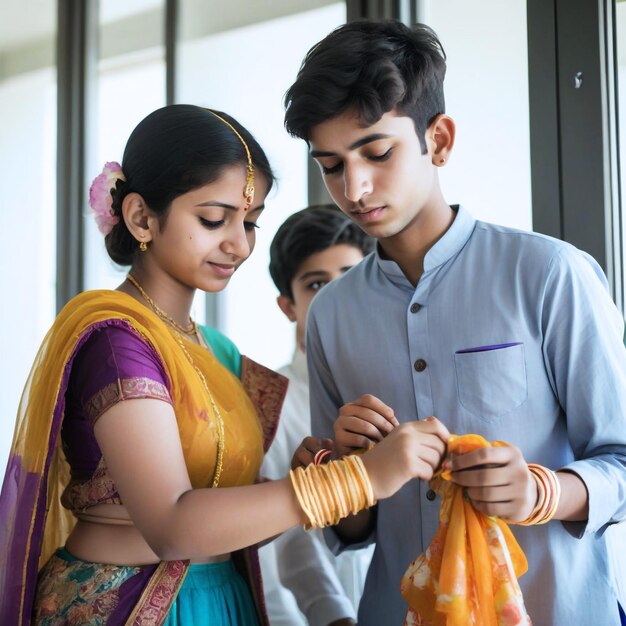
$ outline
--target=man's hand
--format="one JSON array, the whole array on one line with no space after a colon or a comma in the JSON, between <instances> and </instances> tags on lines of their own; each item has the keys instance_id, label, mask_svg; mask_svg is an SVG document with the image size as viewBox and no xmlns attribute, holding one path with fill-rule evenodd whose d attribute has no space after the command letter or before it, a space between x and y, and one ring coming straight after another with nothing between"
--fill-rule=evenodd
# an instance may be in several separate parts
<instances>
[{"instance_id":1,"label":"man's hand","mask_svg":"<svg viewBox=\"0 0 626 626\"><path fill-rule=\"evenodd\" d=\"M295 452L292 458L291 465L291 469L294 470L298 467L305 467L312 463L317 452L323 449L334 450L334 442L331 438L319 439L311 436L305 438Z\"/></svg>"},{"instance_id":2,"label":"man's hand","mask_svg":"<svg viewBox=\"0 0 626 626\"><path fill-rule=\"evenodd\" d=\"M334 425L336 452L340 457L355 449L366 448L372 444L380 441L399 425L392 408L373 395L366 394L351 402L342 406Z\"/></svg>"},{"instance_id":3,"label":"man's hand","mask_svg":"<svg viewBox=\"0 0 626 626\"><path fill-rule=\"evenodd\" d=\"M452 482L464 488L475 509L487 515L492 515L513 521L521 521L526 519L534 509L538 498L537 487L520 449L514 446L503 446L499 447L486 447L455 457L448 462L447 469L452 470Z\"/></svg>"}]
</instances>

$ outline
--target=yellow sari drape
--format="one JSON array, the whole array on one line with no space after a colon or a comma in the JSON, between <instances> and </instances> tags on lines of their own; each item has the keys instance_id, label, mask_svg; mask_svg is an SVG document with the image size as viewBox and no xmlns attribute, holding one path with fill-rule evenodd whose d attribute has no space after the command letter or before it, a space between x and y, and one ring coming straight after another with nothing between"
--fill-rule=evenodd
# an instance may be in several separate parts
<instances>
[{"instance_id":1,"label":"yellow sari drape","mask_svg":"<svg viewBox=\"0 0 626 626\"><path fill-rule=\"evenodd\" d=\"M193 366L202 371L216 403L226 420L231 413L247 416L246 428L234 432L225 424L225 455L221 486L254 483L263 457L263 429L251 400L236 377L225 370L208 350L191 345L192 364L163 321L147 308L126 294L104 290L81 293L64 307L45 338L35 360L21 399L0 508L0 590L0 604L12 605L5 614L20 618L16 623L28 623L35 573L59 546L63 546L75 522L72 514L61 506L61 494L69 480L69 469L60 445L60 429L64 407L64 395L73 356L91 328L107 320L121 320L145 338L160 357L170 381L170 393L177 420L187 468L194 488L210 486L216 462L218 428L210 396Z\"/></svg>"},{"instance_id":2,"label":"yellow sari drape","mask_svg":"<svg viewBox=\"0 0 626 626\"><path fill-rule=\"evenodd\" d=\"M531 621L526 611L517 578L527 571L526 557L506 523L497 518L487 516L475 510L465 497L461 488L450 482L450 471L443 471L431 481L431 486L443 498L440 513L440 526L429 548L409 566L401 581L401 592L409 606L404 626L530 626ZM448 456L463 454L482 447L508 445L502 442L489 443L479 435L451 436L448 445Z\"/></svg>"}]
</instances>

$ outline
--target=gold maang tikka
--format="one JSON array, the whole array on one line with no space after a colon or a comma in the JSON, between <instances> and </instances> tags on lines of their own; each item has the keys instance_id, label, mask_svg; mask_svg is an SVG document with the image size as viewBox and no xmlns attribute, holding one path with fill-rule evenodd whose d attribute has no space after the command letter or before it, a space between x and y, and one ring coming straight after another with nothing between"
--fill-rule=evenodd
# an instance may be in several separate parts
<instances>
[{"instance_id":1,"label":"gold maang tikka","mask_svg":"<svg viewBox=\"0 0 626 626\"><path fill-rule=\"evenodd\" d=\"M230 128L238 138L242 144L245 150L247 158L246 175L246 183L244 187L243 194L245 202L244 211L248 211L250 208L254 199L254 194L255 190L254 183L254 169L251 154L248 145L240 134L231 123L210 109L206 109L212 114L220 120Z\"/></svg>"}]
</instances>

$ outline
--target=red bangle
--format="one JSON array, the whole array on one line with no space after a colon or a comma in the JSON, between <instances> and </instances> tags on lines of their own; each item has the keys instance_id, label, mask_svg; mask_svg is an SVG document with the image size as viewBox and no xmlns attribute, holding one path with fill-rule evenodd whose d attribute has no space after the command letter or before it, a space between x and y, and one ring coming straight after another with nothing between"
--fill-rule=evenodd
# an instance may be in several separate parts
<instances>
[{"instance_id":1,"label":"red bangle","mask_svg":"<svg viewBox=\"0 0 626 626\"><path fill-rule=\"evenodd\" d=\"M313 462L316 465L320 465L326 457L332 454L332 450L322 448L315 454Z\"/></svg>"}]
</instances>

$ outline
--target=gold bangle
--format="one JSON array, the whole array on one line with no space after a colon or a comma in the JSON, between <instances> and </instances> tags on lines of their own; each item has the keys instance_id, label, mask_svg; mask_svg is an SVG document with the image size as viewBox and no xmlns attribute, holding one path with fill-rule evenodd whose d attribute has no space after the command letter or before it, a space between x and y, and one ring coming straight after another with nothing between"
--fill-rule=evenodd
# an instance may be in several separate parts
<instances>
[{"instance_id":1,"label":"gold bangle","mask_svg":"<svg viewBox=\"0 0 626 626\"><path fill-rule=\"evenodd\" d=\"M312 513L307 504L308 498L304 497L299 484L299 481L301 474L295 471L291 470L289 473L290 479L297 499L299 503L309 522L308 526L311 528L315 521L315 518Z\"/></svg>"},{"instance_id":2,"label":"gold bangle","mask_svg":"<svg viewBox=\"0 0 626 626\"><path fill-rule=\"evenodd\" d=\"M537 486L538 495L538 499L537 503L528 517L524 520L510 523L518 525L527 526L544 524L553 519L559 504L561 493L561 487L560 482L555 472L543 466L531 463L528 468Z\"/></svg>"},{"instance_id":3,"label":"gold bangle","mask_svg":"<svg viewBox=\"0 0 626 626\"><path fill-rule=\"evenodd\" d=\"M351 469L356 470L357 478L360 482L366 496L367 507L373 506L376 502L371 481L364 463L360 456L349 456L346 460L350 462Z\"/></svg>"},{"instance_id":4,"label":"gold bangle","mask_svg":"<svg viewBox=\"0 0 626 626\"><path fill-rule=\"evenodd\" d=\"M336 506L337 506L339 519L346 517L349 513L349 506L342 489L341 488L341 478L338 467L338 464L331 462L325 465L332 483Z\"/></svg>"},{"instance_id":5,"label":"gold bangle","mask_svg":"<svg viewBox=\"0 0 626 626\"><path fill-rule=\"evenodd\" d=\"M308 520L304 528L322 527L335 524L350 513L354 514L375 504L372 485L362 460L358 457L352 457L320 465L311 464L305 468L299 467L289 473L296 497Z\"/></svg>"},{"instance_id":6,"label":"gold bangle","mask_svg":"<svg viewBox=\"0 0 626 626\"><path fill-rule=\"evenodd\" d=\"M337 492L333 490L333 483L325 466L319 473L320 479L320 485L323 490L327 512L326 518L328 525L335 525L341 518L336 496Z\"/></svg>"}]
</instances>

